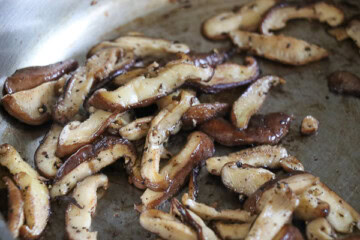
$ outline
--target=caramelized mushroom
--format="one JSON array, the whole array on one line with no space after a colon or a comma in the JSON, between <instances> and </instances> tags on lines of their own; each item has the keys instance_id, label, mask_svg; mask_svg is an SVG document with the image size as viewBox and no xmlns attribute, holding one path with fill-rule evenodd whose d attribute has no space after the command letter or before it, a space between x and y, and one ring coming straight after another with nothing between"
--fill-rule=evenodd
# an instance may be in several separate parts
<instances>
[{"instance_id":1,"label":"caramelized mushroom","mask_svg":"<svg viewBox=\"0 0 360 240\"><path fill-rule=\"evenodd\" d=\"M281 167L284 171L289 172L304 171L304 167L303 165L296 157L292 156L287 156L289 157L285 157L280 160L279 163Z\"/></svg>"},{"instance_id":2,"label":"caramelized mushroom","mask_svg":"<svg viewBox=\"0 0 360 240\"><path fill-rule=\"evenodd\" d=\"M311 191L304 191L303 193L299 195L299 205L295 211L294 214L296 218L306 221L310 221L315 219L318 218L323 218L328 216L330 211L330 205L326 202L317 198Z\"/></svg>"},{"instance_id":3,"label":"caramelized mushroom","mask_svg":"<svg viewBox=\"0 0 360 240\"><path fill-rule=\"evenodd\" d=\"M360 78L352 73L345 71L337 71L333 73L328 77L328 86L330 90L331 91L336 93L355 96L360 97Z\"/></svg>"},{"instance_id":4,"label":"caramelized mushroom","mask_svg":"<svg viewBox=\"0 0 360 240\"><path fill-rule=\"evenodd\" d=\"M336 234L329 223L325 218L318 218L308 223L306 227L306 235L308 240L329 240L334 239L336 238Z\"/></svg>"}]
</instances>

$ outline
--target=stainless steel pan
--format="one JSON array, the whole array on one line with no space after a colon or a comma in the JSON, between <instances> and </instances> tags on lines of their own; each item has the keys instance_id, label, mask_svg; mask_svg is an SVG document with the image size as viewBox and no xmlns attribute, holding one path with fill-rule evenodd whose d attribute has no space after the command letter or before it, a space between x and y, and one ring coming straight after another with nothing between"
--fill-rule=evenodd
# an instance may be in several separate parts
<instances>
[{"instance_id":1,"label":"stainless steel pan","mask_svg":"<svg viewBox=\"0 0 360 240\"><path fill-rule=\"evenodd\" d=\"M215 47L226 46L227 42L216 43L205 40L200 33L200 26L203 21L214 14L240 5L247 0L191 0L100 0L96 1L86 0L80 1L66 0L58 1L42 0L32 1L2 0L0 4L0 65L1 85L6 77L17 69L25 66L46 64L71 57L83 62L87 50L94 44L102 40L114 38L128 31L139 31L151 36L162 37L187 43L196 51L207 51ZM334 70L348 70L360 75L360 64L359 51L351 41L338 43L326 33L324 25L316 22L292 21L283 33L316 43L330 50L332 54L330 58L307 66L299 67L290 67L260 59L262 72L283 75L288 82L285 86L272 91L261 111L266 112L282 111L293 114L296 118L291 128L291 132L282 143L303 162L307 170L319 176L327 184L358 210L360 210L360 100L355 98L335 95L327 90L326 76ZM133 210L133 204L139 202L141 192L127 183L127 177L124 171L116 166L106 170L106 174L110 177L111 185L104 197L99 201L92 227L99 232L99 239L145 239L154 237L142 229L138 221L138 213ZM15 146L29 162L33 164L33 154L40 140L49 126L35 127L26 126L13 119L1 107L0 122L0 143L9 143ZM221 207L237 207L239 203L236 195L231 193L222 186L218 178L209 176L204 168L200 177L200 201L207 203L218 202ZM64 239L64 217L65 203L54 203L49 224L43 236L44 239ZM320 121L319 133L315 136L307 137L300 136L299 127L302 118L310 113ZM219 95L215 98L230 102L239 95L239 90L233 90ZM353 7L342 5L348 16L359 13L360 2L356 0L348 1L354 3ZM172 151L176 152L184 141L184 136L180 135L171 139ZM219 155L238 150L217 146L215 154ZM0 218L0 238L7 239L3 223ZM234 61L242 61L243 57L239 55ZM202 96L202 99L215 99L210 96Z\"/></svg>"}]
</instances>

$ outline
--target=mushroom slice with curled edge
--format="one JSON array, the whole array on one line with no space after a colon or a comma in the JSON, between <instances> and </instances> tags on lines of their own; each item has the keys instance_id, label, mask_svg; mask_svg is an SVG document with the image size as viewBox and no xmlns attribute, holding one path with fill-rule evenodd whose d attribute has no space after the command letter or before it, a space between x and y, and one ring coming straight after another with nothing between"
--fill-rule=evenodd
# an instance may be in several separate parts
<instances>
[{"instance_id":1,"label":"mushroom slice with curled edge","mask_svg":"<svg viewBox=\"0 0 360 240\"><path fill-rule=\"evenodd\" d=\"M184 114L182 118L183 127L186 129L190 129L202 124L203 123L209 120L217 117L221 117L227 114L230 108L229 104L225 103L220 103L216 102L214 103L208 103L198 104L189 108Z\"/></svg>"},{"instance_id":2,"label":"mushroom slice with curled edge","mask_svg":"<svg viewBox=\"0 0 360 240\"><path fill-rule=\"evenodd\" d=\"M50 213L49 191L47 187L40 179L39 175L28 163L24 161L16 150L10 144L4 144L0 146L0 164L9 169L10 173L14 175L14 179L22 192L22 197L24 202L25 224L20 227L20 235L26 239L33 239L38 238L45 228L47 224Z\"/></svg>"},{"instance_id":3,"label":"mushroom slice with curled edge","mask_svg":"<svg viewBox=\"0 0 360 240\"><path fill-rule=\"evenodd\" d=\"M85 145L67 159L58 171L54 182L50 192L51 197L54 198L58 196L66 195L69 191L75 187L76 183L93 174L98 172L103 168L113 163L123 157L128 168L135 164L136 157L136 151L132 143L125 139L111 136L107 136L90 145Z\"/></svg>"},{"instance_id":4,"label":"mushroom slice with curled edge","mask_svg":"<svg viewBox=\"0 0 360 240\"><path fill-rule=\"evenodd\" d=\"M78 63L74 60L71 59L44 66L37 66L24 68L16 70L15 73L6 79L4 85L4 93L7 94L13 94L13 93L34 88L46 82L54 81L58 79L65 74L69 73L73 71L78 67Z\"/></svg>"},{"instance_id":5,"label":"mushroom slice with curled edge","mask_svg":"<svg viewBox=\"0 0 360 240\"><path fill-rule=\"evenodd\" d=\"M239 222L245 222L249 223L253 221L254 220L256 216L254 216L249 212L244 210L238 209L229 209L221 210L219 211L214 208L202 203L199 203L192 199L191 199L187 193L185 193L182 197L182 203L189 209L199 216L204 220L208 221L209 220L234 221Z\"/></svg>"},{"instance_id":6,"label":"mushroom slice with curled edge","mask_svg":"<svg viewBox=\"0 0 360 240\"><path fill-rule=\"evenodd\" d=\"M123 73L136 62L135 61L133 52L127 52L118 48L111 48L100 51L86 61L86 65L77 69L71 78L64 87L62 96L60 96L56 104L53 114L54 119L61 124L65 124L73 119L73 118L79 111L91 89L95 86L106 82L116 75Z\"/></svg>"},{"instance_id":7,"label":"mushroom slice with curled edge","mask_svg":"<svg viewBox=\"0 0 360 240\"><path fill-rule=\"evenodd\" d=\"M301 19L316 20L327 23L330 27L335 27L343 23L345 19L345 16L343 11L332 4L328 3L324 1L317 1L317 2L305 4L286 3L282 3L270 9L264 17L260 26L260 30L262 34L271 35L271 31L278 30L284 28L289 20L296 19Z\"/></svg>"},{"instance_id":8,"label":"mushroom slice with curled edge","mask_svg":"<svg viewBox=\"0 0 360 240\"><path fill-rule=\"evenodd\" d=\"M147 230L160 236L161 238L169 240L181 240L185 239L192 240L197 240L197 234L193 229L186 225L182 223L174 216L170 214L155 209L151 209L143 212L140 216L140 222L141 226Z\"/></svg>"},{"instance_id":9,"label":"mushroom slice with curled edge","mask_svg":"<svg viewBox=\"0 0 360 240\"><path fill-rule=\"evenodd\" d=\"M216 66L214 74L210 81L204 81L192 80L188 82L188 84L205 93L214 94L227 89L245 85L255 80L260 75L260 70L257 61L252 57L245 57L245 65L241 65L234 63L227 62Z\"/></svg>"},{"instance_id":10,"label":"mushroom slice with curled edge","mask_svg":"<svg viewBox=\"0 0 360 240\"><path fill-rule=\"evenodd\" d=\"M247 128L249 122L252 115L256 113L264 103L267 94L271 87L280 84L284 84L286 81L279 77L268 75L270 76L265 76L259 79L254 83L241 95L239 99L234 102L232 107L231 118L232 122L237 128L242 129Z\"/></svg>"},{"instance_id":11,"label":"mushroom slice with curled edge","mask_svg":"<svg viewBox=\"0 0 360 240\"><path fill-rule=\"evenodd\" d=\"M330 205L326 202L322 201L312 194L312 192L305 191L297 197L299 197L299 205L296 209L294 213L295 217L298 219L304 220L305 221L309 221L313 220L317 218L322 218L327 217L330 211Z\"/></svg>"},{"instance_id":12,"label":"mushroom slice with curled edge","mask_svg":"<svg viewBox=\"0 0 360 240\"><path fill-rule=\"evenodd\" d=\"M250 229L251 225L250 223L230 223L216 222L213 224L214 230L221 238L221 239L234 240L241 240L245 239Z\"/></svg>"},{"instance_id":13,"label":"mushroom slice with curled edge","mask_svg":"<svg viewBox=\"0 0 360 240\"><path fill-rule=\"evenodd\" d=\"M232 153L226 156L217 157L213 157L206 160L206 166L209 173L216 175L221 175L221 171L224 165L231 162L237 162L240 164L247 164L256 167L260 167L273 169L276 168L280 168L280 160L288 156L286 148L279 146L262 145Z\"/></svg>"},{"instance_id":14,"label":"mushroom slice with curled edge","mask_svg":"<svg viewBox=\"0 0 360 240\"><path fill-rule=\"evenodd\" d=\"M261 212L253 224L245 240L253 240L257 239L266 240L272 240L277 234L281 229L291 218L293 212L298 204L298 200L294 192L291 191L290 187L283 183L280 183L275 185L268 196L262 196L260 201L264 203L261 208Z\"/></svg>"},{"instance_id":15,"label":"mushroom slice with curled edge","mask_svg":"<svg viewBox=\"0 0 360 240\"><path fill-rule=\"evenodd\" d=\"M186 180L192 169L202 163L206 159L212 156L215 150L212 140L205 134L201 132L192 132L188 137L187 143L179 153L170 159L168 163L162 168L160 172L161 176L169 176L165 179L169 179L170 183L166 191L161 192L157 192L152 190L148 188L141 197L143 207L141 208L146 209L155 208L168 199L175 195L184 184Z\"/></svg>"},{"instance_id":16,"label":"mushroom slice with curled edge","mask_svg":"<svg viewBox=\"0 0 360 240\"><path fill-rule=\"evenodd\" d=\"M320 60L329 56L328 51L318 46L299 39L282 35L263 35L256 33L247 32L243 31L234 31L229 34L234 44L241 50L247 50L251 53L265 58L285 64L297 66Z\"/></svg>"},{"instance_id":17,"label":"mushroom slice with curled edge","mask_svg":"<svg viewBox=\"0 0 360 240\"><path fill-rule=\"evenodd\" d=\"M272 240L304 240L302 234L298 228L290 224L285 224L287 225L284 225Z\"/></svg>"},{"instance_id":18,"label":"mushroom slice with curled edge","mask_svg":"<svg viewBox=\"0 0 360 240\"><path fill-rule=\"evenodd\" d=\"M51 179L55 177L58 170L62 163L61 159L55 155L56 149L57 149L58 141L60 134L63 128L62 126L55 123L53 123L49 131L41 141L35 153L34 158L36 167L40 174L45 177Z\"/></svg>"},{"instance_id":19,"label":"mushroom slice with curled edge","mask_svg":"<svg viewBox=\"0 0 360 240\"><path fill-rule=\"evenodd\" d=\"M56 156L60 157L64 157L69 155L77 151L81 147L92 142L104 132L109 125L116 117L118 113L112 113L101 110L97 110L90 115L88 119L83 122L77 121L73 121L68 123L63 129L60 134L56 151Z\"/></svg>"},{"instance_id":20,"label":"mushroom slice with curled edge","mask_svg":"<svg viewBox=\"0 0 360 240\"><path fill-rule=\"evenodd\" d=\"M352 73L351 72L343 71L337 71L328 76L328 86L330 90L331 91L336 93L355 96L360 97L360 78Z\"/></svg>"},{"instance_id":21,"label":"mushroom slice with curled edge","mask_svg":"<svg viewBox=\"0 0 360 240\"><path fill-rule=\"evenodd\" d=\"M336 235L328 221L324 218L318 218L314 220L308 223L307 222L306 231L306 235L308 240L329 240L336 239Z\"/></svg>"},{"instance_id":22,"label":"mushroom slice with curled edge","mask_svg":"<svg viewBox=\"0 0 360 240\"><path fill-rule=\"evenodd\" d=\"M176 125L181 125L181 118L186 111L191 107L193 98L195 97L195 93L183 90L180 94L180 101L175 101L159 112L157 116L152 120L150 128L147 134L141 165L141 174L145 181L147 187L155 191L163 191L167 189L172 178L169 176L171 167L165 167L166 171L162 173L159 173L162 146L172 134L174 134L181 129ZM174 160L175 162L180 161L186 161L187 155L183 155L179 160ZM181 168L181 164L176 166ZM191 148L188 149L192 152Z\"/></svg>"},{"instance_id":23,"label":"mushroom slice with curled edge","mask_svg":"<svg viewBox=\"0 0 360 240\"><path fill-rule=\"evenodd\" d=\"M67 208L65 217L66 229L67 235L70 240L80 240L84 239L95 240L97 239L97 232L90 232L91 222L91 218L94 214L96 209L97 201L97 189L102 188L106 190L108 187L108 179L106 175L102 174L97 174L99 175L90 176L86 178L82 181L78 183L72 194L72 198L73 197L77 204L70 203Z\"/></svg>"},{"instance_id":24,"label":"mushroom slice with curled edge","mask_svg":"<svg viewBox=\"0 0 360 240\"><path fill-rule=\"evenodd\" d=\"M7 187L8 191L8 207L9 205L8 212L8 221L7 225L13 237L16 238L19 236L19 232L20 228L24 223L24 202L23 200L21 191L9 177L3 177L3 180Z\"/></svg>"},{"instance_id":25,"label":"mushroom slice with curled edge","mask_svg":"<svg viewBox=\"0 0 360 240\"><path fill-rule=\"evenodd\" d=\"M292 156L287 156L289 157L285 157L280 160L279 163L281 167L284 171L289 172L304 171L304 167L303 165L296 157Z\"/></svg>"},{"instance_id":26,"label":"mushroom slice with curled edge","mask_svg":"<svg viewBox=\"0 0 360 240\"><path fill-rule=\"evenodd\" d=\"M292 117L286 114L282 113L270 113L266 115L254 115L251 119L247 129L239 130L230 123L222 118L218 118L212 119L205 123L200 126L201 130L210 136L213 137L216 142L225 146L238 146L258 144L270 144L274 145L280 142L281 139L286 136L289 131Z\"/></svg>"},{"instance_id":27,"label":"mushroom slice with curled edge","mask_svg":"<svg viewBox=\"0 0 360 240\"><path fill-rule=\"evenodd\" d=\"M346 28L347 35L353 40L358 47L359 49L360 47L360 16L356 16L351 20Z\"/></svg>"},{"instance_id":28,"label":"mushroom slice with curled edge","mask_svg":"<svg viewBox=\"0 0 360 240\"><path fill-rule=\"evenodd\" d=\"M237 10L232 12L224 12L217 15L207 20L203 24L202 29L202 33L208 38L214 40L218 40L225 39L228 33L234 30L240 29L245 30L251 31L255 31L258 27L261 22L262 15L269 9L281 0L254 0L245 4Z\"/></svg>"},{"instance_id":29,"label":"mushroom slice with curled edge","mask_svg":"<svg viewBox=\"0 0 360 240\"><path fill-rule=\"evenodd\" d=\"M113 91L109 91L102 89L97 90L89 99L88 104L100 109L113 111L117 110L121 112L134 107L148 106L160 98L167 95L185 83L189 79L201 79L202 82L210 79L213 74L213 67L196 67L192 62L174 61L167 64L156 72L156 76L140 76L132 80L124 85Z\"/></svg>"},{"instance_id":30,"label":"mushroom slice with curled edge","mask_svg":"<svg viewBox=\"0 0 360 240\"><path fill-rule=\"evenodd\" d=\"M133 166L129 167L126 169L129 176L128 180L130 184L132 184L139 189L146 189L145 181L144 180L141 175L141 158L137 158L135 163Z\"/></svg>"},{"instance_id":31,"label":"mushroom slice with curled edge","mask_svg":"<svg viewBox=\"0 0 360 240\"><path fill-rule=\"evenodd\" d=\"M49 81L51 82L46 82L34 88L5 95L1 100L2 105L8 113L20 121L30 125L40 125L50 120L53 106L56 102L56 81Z\"/></svg>"},{"instance_id":32,"label":"mushroom slice with curled edge","mask_svg":"<svg viewBox=\"0 0 360 240\"><path fill-rule=\"evenodd\" d=\"M257 189L265 183L275 178L275 174L270 171L263 168L258 168L238 162L232 162L224 165L221 171L221 176L223 184L228 188L235 192L249 196L254 193Z\"/></svg>"},{"instance_id":33,"label":"mushroom slice with curled edge","mask_svg":"<svg viewBox=\"0 0 360 240\"><path fill-rule=\"evenodd\" d=\"M151 122L153 120L154 116L149 116L147 117L139 118L133 121L119 129L119 133L122 137L131 141L139 140L145 137L146 137L147 134L150 128Z\"/></svg>"}]
</instances>

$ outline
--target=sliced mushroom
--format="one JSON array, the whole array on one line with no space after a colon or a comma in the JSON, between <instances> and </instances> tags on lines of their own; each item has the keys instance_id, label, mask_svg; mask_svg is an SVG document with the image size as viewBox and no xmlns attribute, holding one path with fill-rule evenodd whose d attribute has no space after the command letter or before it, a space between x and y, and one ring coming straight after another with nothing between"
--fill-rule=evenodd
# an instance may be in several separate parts
<instances>
[{"instance_id":1,"label":"sliced mushroom","mask_svg":"<svg viewBox=\"0 0 360 240\"><path fill-rule=\"evenodd\" d=\"M74 121L70 122L63 128L59 137L58 143L56 151L56 156L60 157L64 157L69 155L77 151L81 147L92 142L104 132L109 125L116 117L118 113L112 113L101 110L97 110L90 115L88 119L83 122L78 121Z\"/></svg>"},{"instance_id":2,"label":"sliced mushroom","mask_svg":"<svg viewBox=\"0 0 360 240\"><path fill-rule=\"evenodd\" d=\"M333 73L328 77L328 86L330 90L331 91L336 93L355 96L360 97L360 78L352 73L345 71L337 71Z\"/></svg>"},{"instance_id":3,"label":"sliced mushroom","mask_svg":"<svg viewBox=\"0 0 360 240\"><path fill-rule=\"evenodd\" d=\"M119 131L120 129L128 124L130 124L135 119L134 112L132 111L127 111L116 115L115 119L109 124L107 128L107 132L113 135L119 135ZM92 108L91 109L92 111Z\"/></svg>"},{"instance_id":4,"label":"sliced mushroom","mask_svg":"<svg viewBox=\"0 0 360 240\"><path fill-rule=\"evenodd\" d=\"M21 190L22 192L22 197L24 201L25 225L21 226L20 230L20 234L23 238L30 239L38 238L45 228L47 224L50 213L49 191L46 185L40 180L39 181L40 176L28 163L24 161L16 150L10 144L4 144L0 146L0 164L9 169L10 173L14 175L15 181Z\"/></svg>"},{"instance_id":5,"label":"sliced mushroom","mask_svg":"<svg viewBox=\"0 0 360 240\"><path fill-rule=\"evenodd\" d=\"M253 240L257 239L266 240L272 240L286 223L290 220L293 212L298 204L298 200L295 194L291 191L290 187L285 184L277 184L273 189L271 197L266 196L262 196L260 201L264 201L264 205L261 209L261 212L253 224L245 240Z\"/></svg>"},{"instance_id":6,"label":"sliced mushroom","mask_svg":"<svg viewBox=\"0 0 360 240\"><path fill-rule=\"evenodd\" d=\"M24 223L24 202L23 200L21 191L9 177L3 177L3 180L8 190L8 221L7 225L13 237L16 238L19 236L19 232L20 228Z\"/></svg>"},{"instance_id":7,"label":"sliced mushroom","mask_svg":"<svg viewBox=\"0 0 360 240\"><path fill-rule=\"evenodd\" d=\"M319 125L319 121L315 118L313 116L309 115L310 116L306 116L302 121L301 126L301 133L304 135L311 135L317 133L317 132Z\"/></svg>"},{"instance_id":8,"label":"sliced mushroom","mask_svg":"<svg viewBox=\"0 0 360 240\"><path fill-rule=\"evenodd\" d=\"M126 84L113 91L109 91L102 89L97 90L89 99L88 104L100 109L108 110L112 111L117 110L121 112L134 107L138 107L147 106L151 104L161 97L165 96L172 92L179 87L189 79L200 79L204 81L208 80L213 74L213 69L210 67L196 67L192 62L186 62L177 61L173 62L169 62L164 68L159 69L156 76L139 76Z\"/></svg>"},{"instance_id":9,"label":"sliced mushroom","mask_svg":"<svg viewBox=\"0 0 360 240\"><path fill-rule=\"evenodd\" d=\"M202 124L203 123L209 120L217 117L221 117L225 115L228 113L230 106L226 103L221 103L215 102L217 103L205 103L196 105L191 107L186 111L182 117L182 121L184 129L190 129Z\"/></svg>"},{"instance_id":10,"label":"sliced mushroom","mask_svg":"<svg viewBox=\"0 0 360 240\"><path fill-rule=\"evenodd\" d=\"M346 28L342 27L338 27L336 28L330 29L329 28L328 33L331 35L336 38L337 41L342 41L349 38L348 34L347 33Z\"/></svg>"},{"instance_id":11,"label":"sliced mushroom","mask_svg":"<svg viewBox=\"0 0 360 240\"><path fill-rule=\"evenodd\" d=\"M137 158L135 163L131 168L127 168L127 171L129 175L129 183L132 184L139 189L146 189L145 181L144 180L141 175L141 158Z\"/></svg>"},{"instance_id":12,"label":"sliced mushroom","mask_svg":"<svg viewBox=\"0 0 360 240\"><path fill-rule=\"evenodd\" d=\"M188 82L188 84L205 93L214 94L227 89L245 85L255 80L260 75L260 70L257 61L252 57L245 57L245 65L241 65L234 63L226 63L216 66L214 74L210 81L206 81L192 80Z\"/></svg>"},{"instance_id":13,"label":"sliced mushroom","mask_svg":"<svg viewBox=\"0 0 360 240\"><path fill-rule=\"evenodd\" d=\"M52 108L56 101L56 96L55 91L56 81L49 81L51 82L46 82L34 88L10 94L5 95L1 100L1 102L7 112L18 120L30 125L40 125L50 120L51 116Z\"/></svg>"},{"instance_id":14,"label":"sliced mushroom","mask_svg":"<svg viewBox=\"0 0 360 240\"><path fill-rule=\"evenodd\" d=\"M251 116L255 114L260 108L263 104L265 100L267 94L271 87L276 85L285 83L285 80L279 77L275 76L268 75L263 77L259 79L254 83L241 95L239 99L234 102L232 107L231 118L232 122L237 128L242 129L246 129L250 120Z\"/></svg>"},{"instance_id":15,"label":"sliced mushroom","mask_svg":"<svg viewBox=\"0 0 360 240\"><path fill-rule=\"evenodd\" d=\"M217 15L205 21L202 27L202 31L205 36L206 37L213 40L218 40L225 39L228 33L234 30L240 29L250 31L255 31L258 27L261 22L262 15L269 9L280 1L278 0L254 0L245 4L239 9L235 11L231 12L224 12Z\"/></svg>"},{"instance_id":16,"label":"sliced mushroom","mask_svg":"<svg viewBox=\"0 0 360 240\"><path fill-rule=\"evenodd\" d=\"M208 66L215 67L223 63L233 56L236 52L236 49L232 47L228 48L222 49L215 49L213 50L209 53L195 53L191 52L185 56L182 56L185 58L189 57L192 62L194 62L195 66Z\"/></svg>"},{"instance_id":17,"label":"sliced mushroom","mask_svg":"<svg viewBox=\"0 0 360 240\"><path fill-rule=\"evenodd\" d=\"M242 164L247 164L256 167L261 167L274 169L275 168L280 168L280 160L288 156L287 150L281 146L277 146L263 145L251 148L250 148L229 154L230 155L219 157L213 157L206 160L206 165L208 172L215 175L221 175L221 170L225 164L232 162L238 162Z\"/></svg>"},{"instance_id":18,"label":"sliced mushroom","mask_svg":"<svg viewBox=\"0 0 360 240\"><path fill-rule=\"evenodd\" d=\"M309 240L331 240L336 238L336 235L328 221L324 218L318 218L308 223L306 227L306 235Z\"/></svg>"},{"instance_id":19,"label":"sliced mushroom","mask_svg":"<svg viewBox=\"0 0 360 240\"><path fill-rule=\"evenodd\" d=\"M252 222L255 218L257 216L253 216L250 212L244 210L238 209L231 209L221 210L219 211L214 208L202 203L199 203L192 199L191 199L187 193L185 193L182 198L182 203L189 209L199 216L204 220L208 221L209 220L234 221L241 222Z\"/></svg>"},{"instance_id":20,"label":"sliced mushroom","mask_svg":"<svg viewBox=\"0 0 360 240\"><path fill-rule=\"evenodd\" d=\"M60 134L63 128L61 125L54 123L48 132L41 141L35 153L34 158L36 167L40 174L45 177L51 179L55 177L58 170L62 163L61 159L56 156L55 154L57 147Z\"/></svg>"},{"instance_id":21,"label":"sliced mushroom","mask_svg":"<svg viewBox=\"0 0 360 240\"><path fill-rule=\"evenodd\" d=\"M200 166L197 166L192 170L189 181L189 184L188 189L189 187L188 194L190 199L195 200L197 199L199 190L197 179L198 176L200 172Z\"/></svg>"},{"instance_id":22,"label":"sliced mushroom","mask_svg":"<svg viewBox=\"0 0 360 240\"><path fill-rule=\"evenodd\" d=\"M193 229L186 225L182 223L174 216L156 209L151 209L144 212L140 215L140 222L141 226L145 228L145 229L158 235L162 238L169 240L181 240L185 239L192 240L197 240L197 234Z\"/></svg>"},{"instance_id":23,"label":"sliced mushroom","mask_svg":"<svg viewBox=\"0 0 360 240\"><path fill-rule=\"evenodd\" d=\"M98 172L103 168L113 163L120 158L124 158L126 166L130 167L135 164L136 157L136 151L133 145L128 140L111 136L107 136L90 145L85 145L67 159L58 171L52 188L50 192L51 197L53 198L67 194L72 189L75 187L76 183L93 174Z\"/></svg>"},{"instance_id":24,"label":"sliced mushroom","mask_svg":"<svg viewBox=\"0 0 360 240\"><path fill-rule=\"evenodd\" d=\"M286 64L298 66L299 65L303 65L326 58L329 54L327 50L322 48L318 46L299 39L282 35L263 35L255 33L240 31L234 31L229 34L234 44L241 50L247 50L251 53L268 59Z\"/></svg>"},{"instance_id":25,"label":"sliced mushroom","mask_svg":"<svg viewBox=\"0 0 360 240\"><path fill-rule=\"evenodd\" d=\"M298 228L290 224L285 224L273 239L274 240L304 240L304 239L301 233Z\"/></svg>"},{"instance_id":26,"label":"sliced mushroom","mask_svg":"<svg viewBox=\"0 0 360 240\"><path fill-rule=\"evenodd\" d=\"M281 167L284 171L289 172L304 171L304 167L303 165L296 157L292 156L287 156L289 157L285 157L280 160L279 163Z\"/></svg>"},{"instance_id":27,"label":"sliced mushroom","mask_svg":"<svg viewBox=\"0 0 360 240\"><path fill-rule=\"evenodd\" d=\"M247 235L250 229L251 225L250 223L230 223L216 222L213 224L215 232L222 238L220 239L233 240L244 240Z\"/></svg>"},{"instance_id":28,"label":"sliced mushroom","mask_svg":"<svg viewBox=\"0 0 360 240\"><path fill-rule=\"evenodd\" d=\"M294 213L295 217L302 220L306 221L310 221L315 219L318 218L323 218L328 216L330 211L330 205L326 202L319 199L311 192L307 191L304 191L303 193L299 195L299 205L296 209Z\"/></svg>"},{"instance_id":29,"label":"sliced mushroom","mask_svg":"<svg viewBox=\"0 0 360 240\"><path fill-rule=\"evenodd\" d=\"M332 4L328 3L324 1L317 1L317 2L305 4L285 3L280 4L270 9L264 17L260 26L260 30L262 34L271 35L271 31L278 30L284 28L289 20L296 19L301 19L316 20L327 23L330 27L335 27L343 23L345 19L345 16L343 11Z\"/></svg>"},{"instance_id":30,"label":"sliced mushroom","mask_svg":"<svg viewBox=\"0 0 360 240\"><path fill-rule=\"evenodd\" d=\"M70 240L84 240L82 239L97 240L97 232L90 232L91 222L91 218L94 214L96 209L97 201L97 189L101 187L106 190L108 187L108 180L107 176L102 174L91 176L86 178L82 181L78 183L72 194L72 196L78 205L70 203L67 208L65 217L66 229L67 235Z\"/></svg>"},{"instance_id":31,"label":"sliced mushroom","mask_svg":"<svg viewBox=\"0 0 360 240\"><path fill-rule=\"evenodd\" d=\"M150 128L151 122L153 120L154 116L149 116L147 117L139 118L131 122L123 127L119 129L119 133L122 137L131 141L139 140L145 137L146 137L147 134Z\"/></svg>"},{"instance_id":32,"label":"sliced mushroom","mask_svg":"<svg viewBox=\"0 0 360 240\"><path fill-rule=\"evenodd\" d=\"M292 117L287 115L283 113L271 113L266 115L254 115L251 119L247 129L239 130L227 121L221 118L216 118L204 123L200 127L201 130L209 135L214 138L215 141L225 146L237 146L259 144L275 144L279 143L282 138L286 136L289 131Z\"/></svg>"},{"instance_id":33,"label":"sliced mushroom","mask_svg":"<svg viewBox=\"0 0 360 240\"><path fill-rule=\"evenodd\" d=\"M53 81L58 79L65 74L69 73L73 71L78 67L78 63L72 59L68 59L70 60L61 61L50 65L42 66L29 67L16 70L15 73L6 79L4 85L4 93L7 94L13 94L13 93L34 88L46 82Z\"/></svg>"},{"instance_id":34,"label":"sliced mushroom","mask_svg":"<svg viewBox=\"0 0 360 240\"><path fill-rule=\"evenodd\" d=\"M257 189L265 183L275 178L275 174L270 171L263 168L258 168L250 166L251 165L241 164L241 162L231 162L224 165L221 171L221 175L222 181L225 186L231 190L244 195L249 196L254 193Z\"/></svg>"},{"instance_id":35,"label":"sliced mushroom","mask_svg":"<svg viewBox=\"0 0 360 240\"><path fill-rule=\"evenodd\" d=\"M355 17L351 20L346 28L347 35L354 41L356 45L360 48L360 17L358 16L356 17Z\"/></svg>"}]
</instances>

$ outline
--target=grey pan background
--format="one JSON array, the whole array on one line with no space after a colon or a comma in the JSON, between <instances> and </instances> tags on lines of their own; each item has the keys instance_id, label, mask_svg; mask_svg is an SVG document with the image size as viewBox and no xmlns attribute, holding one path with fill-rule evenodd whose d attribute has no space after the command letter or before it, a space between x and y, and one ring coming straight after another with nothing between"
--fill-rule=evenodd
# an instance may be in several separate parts
<instances>
[{"instance_id":1,"label":"grey pan background","mask_svg":"<svg viewBox=\"0 0 360 240\"><path fill-rule=\"evenodd\" d=\"M88 0L79 1L67 0L58 1L42 0L33 1L3 0L0 5L0 83L18 68L34 65L46 64L72 57L82 62L88 49L94 44L102 40L114 38L128 31L139 31L154 37L162 37L187 43L196 51L207 51L215 47L227 46L228 42L215 43L205 40L200 33L200 27L203 20L219 12L241 5L245 0L207 0L178 1L158 0L100 0L96 2ZM360 65L359 51L351 41L337 42L325 32L326 27L318 22L291 21L282 33L300 38L321 45L332 52L330 58L307 66L299 67L291 67L271 62L258 58L263 74L271 73L281 75L287 80L287 84L280 88L273 89L260 112L284 111L296 117L291 128L291 132L282 143L294 155L304 163L306 170L318 175L322 180L358 210L360 210L360 127L360 99L335 95L327 90L326 76L334 70L348 70L360 75ZM128 184L126 175L119 164L104 171L110 178L111 185L103 197L99 200L96 215L93 220L93 229L98 231L99 239L146 239L155 237L142 229L138 222L138 213L133 210L133 204L138 202L141 192ZM15 146L24 158L32 164L34 151L49 125L38 127L29 127L13 119L0 108L0 143L9 143ZM218 202L220 207L239 207L237 196L224 188L218 178L208 175L203 168L200 178L200 194L199 201L207 203ZM42 239L63 239L65 203L54 203L49 224ZM319 134L311 137L300 137L299 128L302 118L309 114L315 116L320 122ZM239 96L242 90L236 89L213 96L200 96L203 101L221 100L230 102ZM185 141L186 133L172 138L169 145L170 151L177 152ZM349 16L359 13L360 2L348 0L355 5L340 4ZM239 149L216 146L216 155L222 155ZM2 219L0 217L0 239L8 239ZM241 63L244 55L240 55L232 60ZM0 175L4 173L0 168Z\"/></svg>"}]
</instances>

